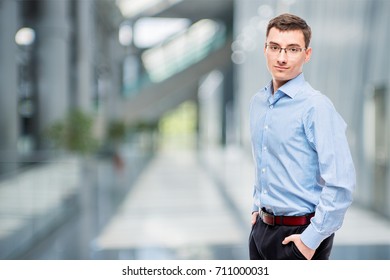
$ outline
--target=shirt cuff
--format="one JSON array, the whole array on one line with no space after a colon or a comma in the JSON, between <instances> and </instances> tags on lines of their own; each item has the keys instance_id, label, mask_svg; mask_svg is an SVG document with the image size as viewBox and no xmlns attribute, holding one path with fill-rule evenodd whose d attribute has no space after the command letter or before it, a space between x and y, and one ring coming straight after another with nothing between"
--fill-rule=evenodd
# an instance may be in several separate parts
<instances>
[{"instance_id":1,"label":"shirt cuff","mask_svg":"<svg viewBox=\"0 0 390 280\"><path fill-rule=\"evenodd\" d=\"M316 250L324 239L325 239L329 236L325 236L317 232L311 224L304 230L300 237L302 242L308 247L313 250Z\"/></svg>"},{"instance_id":2,"label":"shirt cuff","mask_svg":"<svg viewBox=\"0 0 390 280\"><path fill-rule=\"evenodd\" d=\"M259 211L259 207L258 206L254 204L252 208L252 215L254 212L258 212Z\"/></svg>"}]
</instances>

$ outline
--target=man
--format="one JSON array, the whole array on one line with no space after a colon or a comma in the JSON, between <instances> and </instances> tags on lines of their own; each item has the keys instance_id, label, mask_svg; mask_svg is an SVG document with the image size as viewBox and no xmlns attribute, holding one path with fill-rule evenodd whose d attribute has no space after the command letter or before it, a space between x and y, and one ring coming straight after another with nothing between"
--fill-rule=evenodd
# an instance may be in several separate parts
<instances>
[{"instance_id":1,"label":"man","mask_svg":"<svg viewBox=\"0 0 390 280\"><path fill-rule=\"evenodd\" d=\"M329 259L333 243L334 233L341 227L345 214L353 199L352 193L355 186L355 171L345 134L346 124L327 97L314 89L306 82L303 73L303 65L310 60L312 50L309 46L312 30L302 18L290 14L283 14L271 20L267 28L264 52L268 69L272 76L272 81L252 98L250 106L250 128L253 154L255 165L254 203L252 214L252 229L249 242L250 259Z\"/></svg>"}]
</instances>

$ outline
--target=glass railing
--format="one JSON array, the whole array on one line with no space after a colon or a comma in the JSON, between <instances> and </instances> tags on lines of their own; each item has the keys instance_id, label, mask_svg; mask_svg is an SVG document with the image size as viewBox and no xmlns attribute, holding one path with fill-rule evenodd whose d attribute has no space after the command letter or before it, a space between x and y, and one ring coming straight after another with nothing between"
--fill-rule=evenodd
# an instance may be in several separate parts
<instances>
[{"instance_id":1,"label":"glass railing","mask_svg":"<svg viewBox=\"0 0 390 280\"><path fill-rule=\"evenodd\" d=\"M151 83L159 83L192 66L208 56L212 52L223 46L226 40L226 29L224 25L215 21L207 19L203 19L193 24L183 33L169 39L159 46L144 51L141 58L146 72L134 83L125 85L123 89L124 96L134 96L138 90Z\"/></svg>"},{"instance_id":2,"label":"glass railing","mask_svg":"<svg viewBox=\"0 0 390 280\"><path fill-rule=\"evenodd\" d=\"M110 209L115 209L119 204L119 200L127 191L154 153L155 139L151 133L141 132L132 134L126 142L118 148L118 156L96 155L88 157L83 157L79 155L67 154L36 164L32 167L26 167L20 170L17 175L1 178L0 183L0 260L9 259L23 259L35 250L37 243L40 247L49 245L43 244L45 239L60 227L77 227L80 219L90 218L89 220L102 222L107 213L103 211L94 212L94 209L105 209L110 203ZM89 235L80 228L72 228L67 231ZM48 258L63 258L53 249ZM94 215L92 218L85 215ZM96 228L93 225L91 230Z\"/></svg>"}]
</instances>

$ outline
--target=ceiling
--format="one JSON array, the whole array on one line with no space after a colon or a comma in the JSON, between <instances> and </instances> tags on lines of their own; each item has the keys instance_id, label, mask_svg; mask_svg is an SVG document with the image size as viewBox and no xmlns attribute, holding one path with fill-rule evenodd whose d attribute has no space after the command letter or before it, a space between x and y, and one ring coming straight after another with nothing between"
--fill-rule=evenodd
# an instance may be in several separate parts
<instances>
[{"instance_id":1,"label":"ceiling","mask_svg":"<svg viewBox=\"0 0 390 280\"><path fill-rule=\"evenodd\" d=\"M155 16L168 17L177 17L188 18L194 22L205 18L219 20L223 21L227 24L231 24L233 17L233 12L234 0L184 0L182 1L155 15Z\"/></svg>"}]
</instances>

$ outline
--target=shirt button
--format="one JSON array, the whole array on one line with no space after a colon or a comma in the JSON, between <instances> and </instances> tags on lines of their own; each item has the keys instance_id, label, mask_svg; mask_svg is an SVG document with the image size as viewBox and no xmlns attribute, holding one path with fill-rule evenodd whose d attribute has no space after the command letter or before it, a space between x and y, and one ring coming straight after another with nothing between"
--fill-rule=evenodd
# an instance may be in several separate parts
<instances>
[{"instance_id":1,"label":"shirt button","mask_svg":"<svg viewBox=\"0 0 390 280\"><path fill-rule=\"evenodd\" d=\"M268 130L269 126L268 128L268 125L265 125L264 128L264 130Z\"/></svg>"},{"instance_id":2,"label":"shirt button","mask_svg":"<svg viewBox=\"0 0 390 280\"><path fill-rule=\"evenodd\" d=\"M271 105L269 107L270 109L274 109L272 108L275 106Z\"/></svg>"},{"instance_id":3,"label":"shirt button","mask_svg":"<svg viewBox=\"0 0 390 280\"><path fill-rule=\"evenodd\" d=\"M263 147L263 151L267 151L267 147L265 147L267 146Z\"/></svg>"},{"instance_id":4,"label":"shirt button","mask_svg":"<svg viewBox=\"0 0 390 280\"><path fill-rule=\"evenodd\" d=\"M263 193L266 194L267 194L267 190L264 190Z\"/></svg>"},{"instance_id":5,"label":"shirt button","mask_svg":"<svg viewBox=\"0 0 390 280\"><path fill-rule=\"evenodd\" d=\"M264 168L260 171L264 174L266 170L265 168Z\"/></svg>"}]
</instances>

